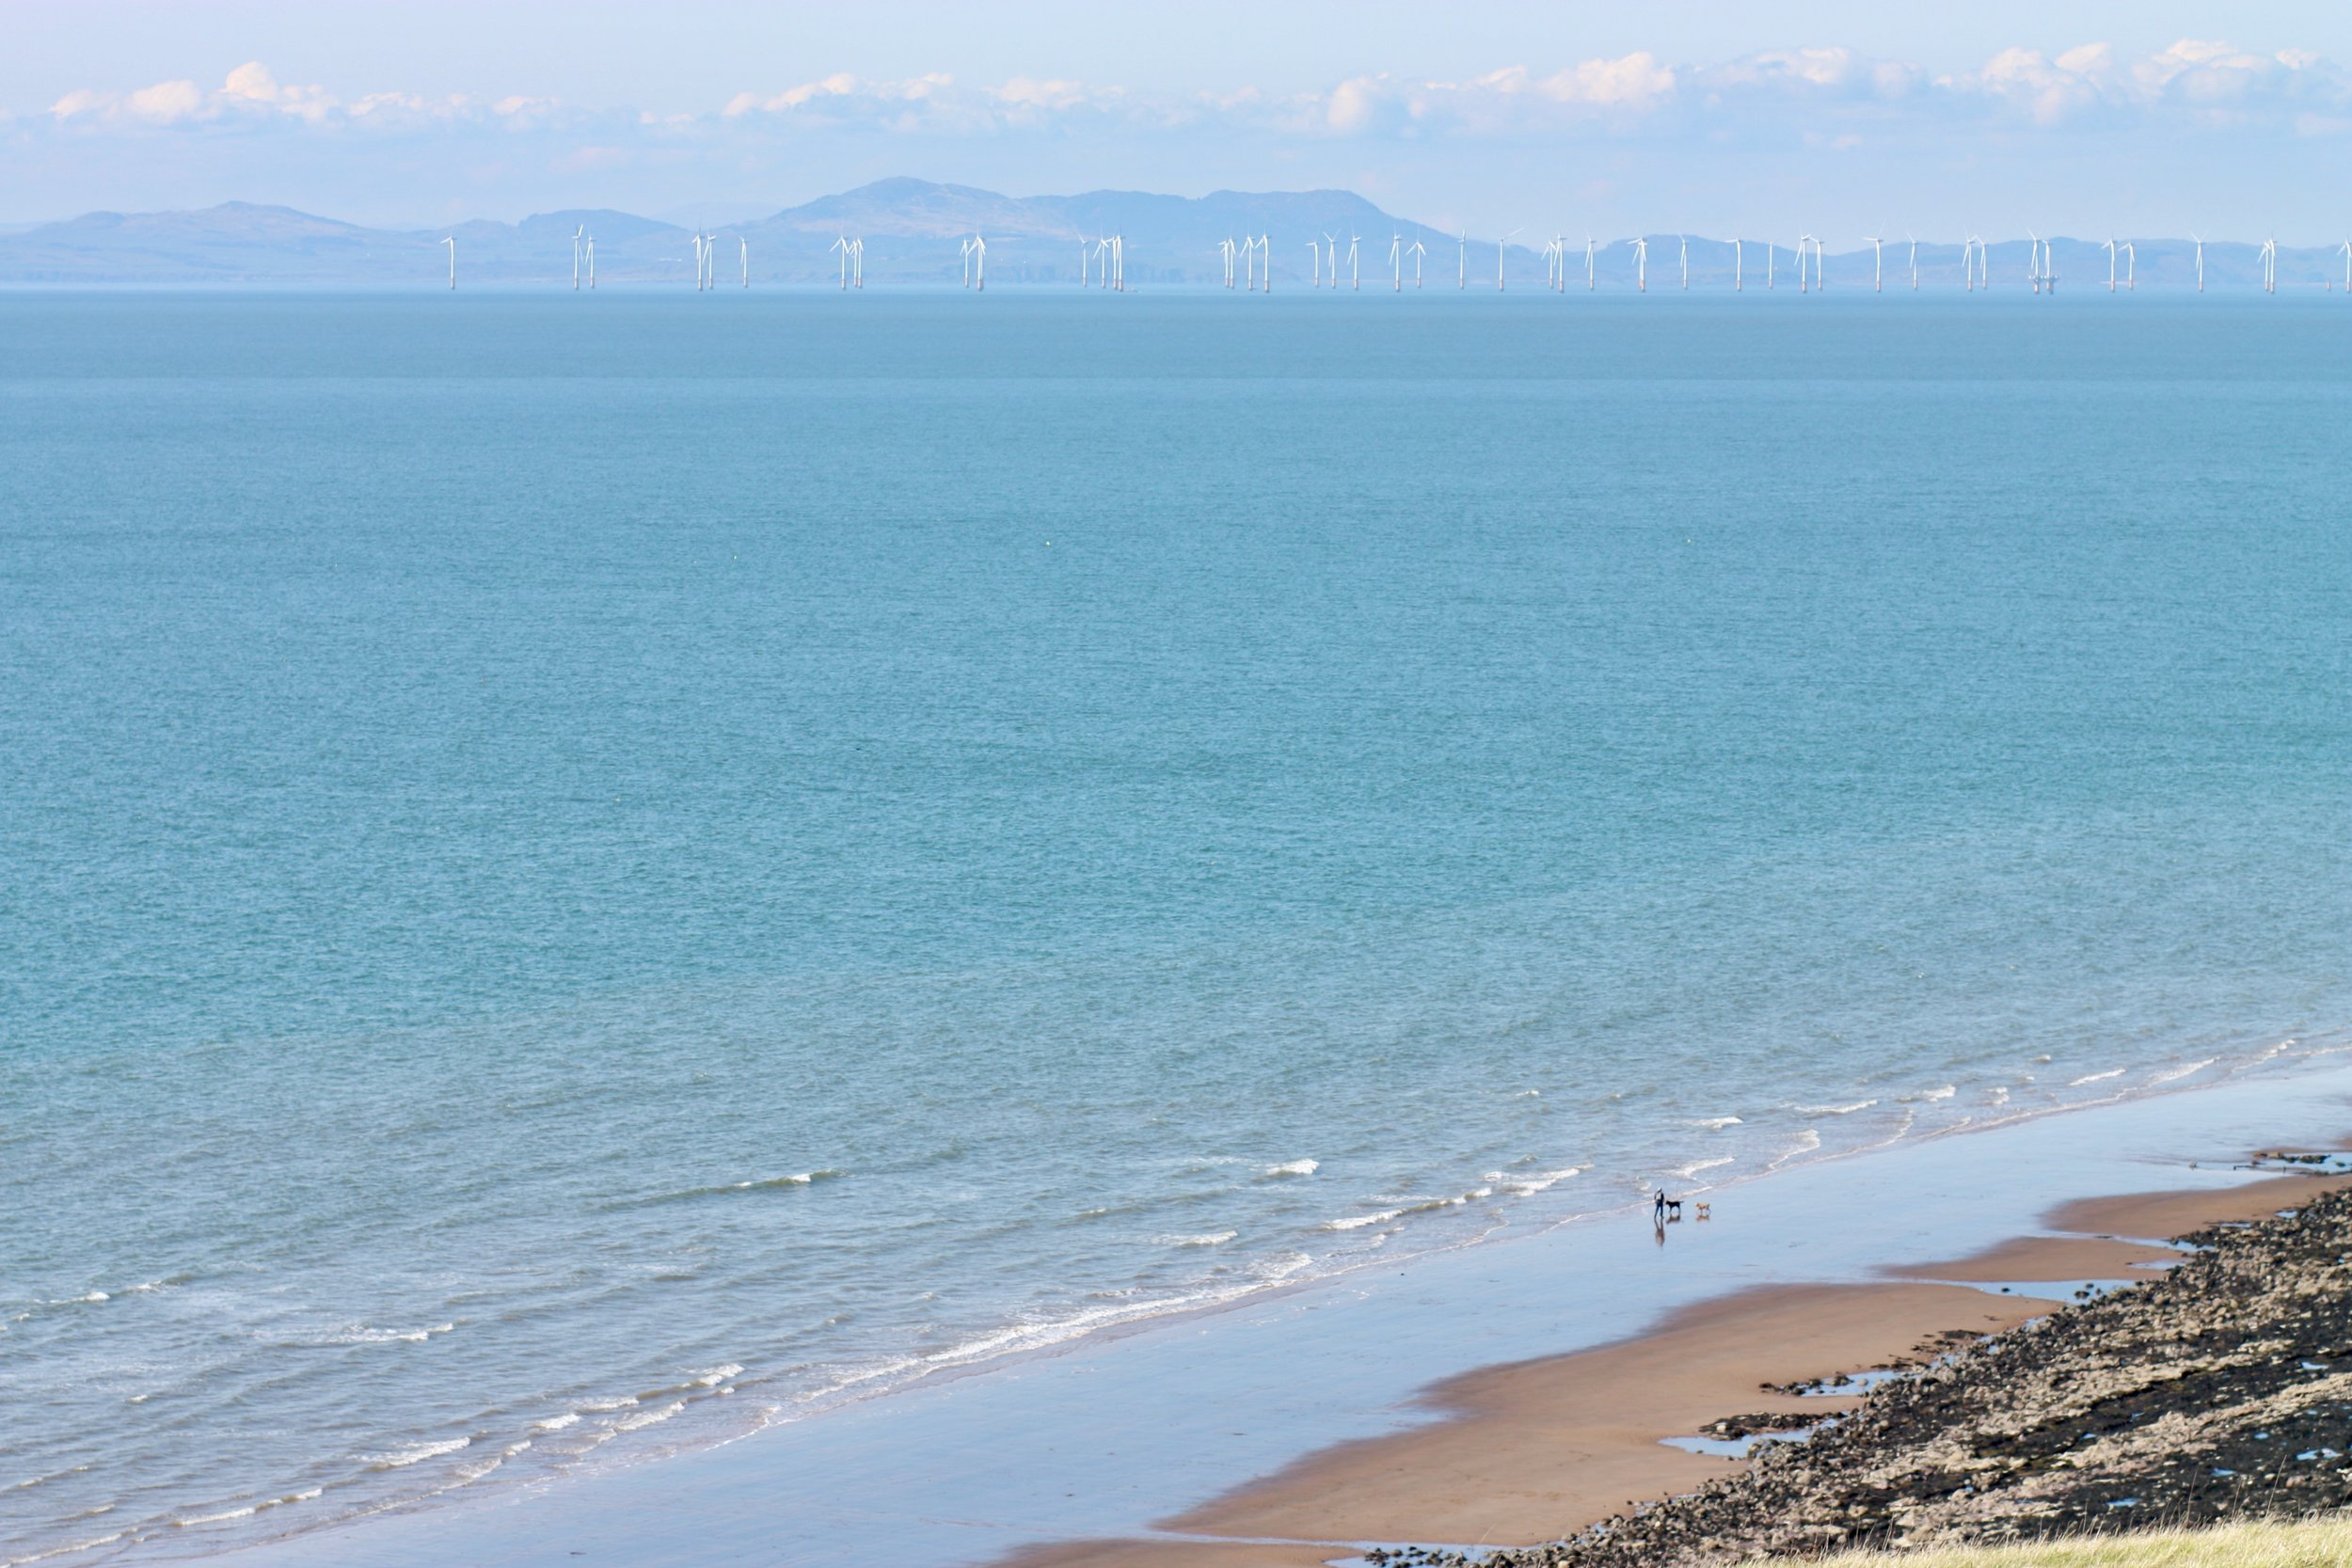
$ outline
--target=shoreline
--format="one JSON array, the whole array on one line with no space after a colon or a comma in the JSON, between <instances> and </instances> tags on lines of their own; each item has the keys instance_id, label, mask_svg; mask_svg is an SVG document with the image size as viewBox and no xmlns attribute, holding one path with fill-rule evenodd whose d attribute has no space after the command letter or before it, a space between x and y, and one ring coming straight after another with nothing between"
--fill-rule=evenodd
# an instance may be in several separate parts
<instances>
[{"instance_id":1,"label":"shoreline","mask_svg":"<svg viewBox=\"0 0 2352 1568\"><path fill-rule=\"evenodd\" d=\"M1853 1412L1861 1400L1809 1388L1869 1371L1922 1366L1946 1350L2043 1318L2076 1287L2132 1267L2178 1262L2180 1251L2133 1238L2258 1219L2314 1190L2352 1189L2352 1179L2286 1174L2222 1191L2186 1190L2060 1203L2048 1215L2054 1232L2017 1237L1951 1261L1888 1267L1884 1282L1761 1286L1680 1309L1648 1330L1613 1344L1468 1372L1426 1390L1422 1402L1444 1418L1437 1424L1327 1449L1194 1511L1160 1522L1152 1535L1026 1550L999 1560L1001 1568L1135 1568L1164 1561L1181 1546L1186 1563L1323 1562L1375 1543L1437 1550L1540 1545L1692 1490L1745 1464L1670 1446L1715 1428L1773 1430L1738 1417L1792 1417L1810 1423Z\"/></svg>"},{"instance_id":2,"label":"shoreline","mask_svg":"<svg viewBox=\"0 0 2352 1568\"><path fill-rule=\"evenodd\" d=\"M499 1495L485 1494L214 1553L240 1563L430 1564L457 1552L490 1562L565 1564L583 1542L628 1541L633 1561L687 1564L723 1560L782 1529L802 1544L796 1562L985 1562L1119 1540L1152 1552L1202 1549L1201 1538L1152 1532L1338 1445L1377 1440L1440 1423L1422 1396L1450 1379L1639 1338L1677 1311L1772 1282L1887 1286L1887 1273L1977 1254L2031 1229L2052 1202L2183 1189L2226 1194L2263 1178L2219 1167L2249 1148L2331 1139L2352 1115L2352 1064L2329 1061L2195 1090L2156 1094L1876 1150L1869 1164L1829 1159L1719 1188L1713 1222L1681 1224L1665 1248L1622 1213L1538 1228L1100 1335L992 1365L991 1375L937 1378L701 1452ZM1259 1540L1252 1558L1290 1561L1294 1548ZM1853 1206L1857 1169L1883 1201ZM673 1533L682 1513L697 1521L689 1536Z\"/></svg>"}]
</instances>

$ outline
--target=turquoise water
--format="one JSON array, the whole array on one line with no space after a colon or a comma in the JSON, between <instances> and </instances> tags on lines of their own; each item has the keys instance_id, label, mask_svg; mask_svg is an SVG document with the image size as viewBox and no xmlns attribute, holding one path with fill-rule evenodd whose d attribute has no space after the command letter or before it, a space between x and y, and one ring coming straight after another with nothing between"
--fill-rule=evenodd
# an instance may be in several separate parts
<instances>
[{"instance_id":1,"label":"turquoise water","mask_svg":"<svg viewBox=\"0 0 2352 1568\"><path fill-rule=\"evenodd\" d=\"M2351 1022L2345 365L2352 309L2312 301L720 296L588 299L0 295L0 1537L16 1559L115 1535L77 1558L164 1553L697 1443L1107 1322L1866 1144L2212 1073Z\"/></svg>"}]
</instances>

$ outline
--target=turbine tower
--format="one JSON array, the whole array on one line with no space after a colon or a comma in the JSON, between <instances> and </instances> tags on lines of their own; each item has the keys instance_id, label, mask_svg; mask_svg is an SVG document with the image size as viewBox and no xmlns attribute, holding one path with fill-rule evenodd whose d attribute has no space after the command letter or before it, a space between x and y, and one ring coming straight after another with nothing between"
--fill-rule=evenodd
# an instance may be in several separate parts
<instances>
[{"instance_id":1,"label":"turbine tower","mask_svg":"<svg viewBox=\"0 0 2352 1568\"><path fill-rule=\"evenodd\" d=\"M1594 238L1588 233L1586 256L1586 264L1588 292L1593 292L1597 287L1597 244Z\"/></svg>"},{"instance_id":2,"label":"turbine tower","mask_svg":"<svg viewBox=\"0 0 2352 1568\"><path fill-rule=\"evenodd\" d=\"M592 293L596 287L596 281L594 239L592 235L586 239L587 287Z\"/></svg>"},{"instance_id":3,"label":"turbine tower","mask_svg":"<svg viewBox=\"0 0 2352 1568\"><path fill-rule=\"evenodd\" d=\"M2111 236L2103 245L2108 255L2110 265L2109 291L2111 294L2117 291L2118 283L2118 266L2119 253L2117 241Z\"/></svg>"},{"instance_id":4,"label":"turbine tower","mask_svg":"<svg viewBox=\"0 0 2352 1568\"><path fill-rule=\"evenodd\" d=\"M1351 292L1360 292L1359 257L1359 247L1360 236L1351 231L1348 258Z\"/></svg>"},{"instance_id":5,"label":"turbine tower","mask_svg":"<svg viewBox=\"0 0 2352 1568\"><path fill-rule=\"evenodd\" d=\"M1735 237L1735 292L1741 292L1743 288L1743 242Z\"/></svg>"},{"instance_id":6,"label":"turbine tower","mask_svg":"<svg viewBox=\"0 0 2352 1568\"><path fill-rule=\"evenodd\" d=\"M1637 292L1646 292L1646 277L1645 273L1647 242L1645 237L1639 237L1626 242L1634 249L1637 267Z\"/></svg>"},{"instance_id":7,"label":"turbine tower","mask_svg":"<svg viewBox=\"0 0 2352 1568\"><path fill-rule=\"evenodd\" d=\"M585 234L584 224L576 229L576 232L573 238L573 273L572 285L574 292L579 292L581 285L581 244Z\"/></svg>"},{"instance_id":8,"label":"turbine tower","mask_svg":"<svg viewBox=\"0 0 2352 1568\"><path fill-rule=\"evenodd\" d=\"M2133 242L2126 240L2122 243L2125 259L2125 268L2124 288L2126 292L2136 292L2136 248Z\"/></svg>"},{"instance_id":9,"label":"turbine tower","mask_svg":"<svg viewBox=\"0 0 2352 1568\"><path fill-rule=\"evenodd\" d=\"M2201 293L2204 290L2205 280L2203 244L2201 236L2192 234L2195 245L2195 267L2197 291Z\"/></svg>"},{"instance_id":10,"label":"turbine tower","mask_svg":"<svg viewBox=\"0 0 2352 1568\"><path fill-rule=\"evenodd\" d=\"M1913 292L1917 292L1919 287L1919 277L1917 254L1918 246L1915 236L1907 232L1910 248L1910 259L1909 262L1912 287Z\"/></svg>"},{"instance_id":11,"label":"turbine tower","mask_svg":"<svg viewBox=\"0 0 2352 1568\"><path fill-rule=\"evenodd\" d=\"M456 287L456 281L454 264L454 240L453 235L444 239L443 243L448 248L449 271L449 288L453 292Z\"/></svg>"},{"instance_id":12,"label":"turbine tower","mask_svg":"<svg viewBox=\"0 0 2352 1568\"><path fill-rule=\"evenodd\" d=\"M1497 285L1499 293L1504 291L1504 260L1508 240L1524 230L1516 229L1498 241L1498 261Z\"/></svg>"},{"instance_id":13,"label":"turbine tower","mask_svg":"<svg viewBox=\"0 0 2352 1568\"><path fill-rule=\"evenodd\" d=\"M1319 242L1311 237L1310 243L1311 252L1311 287L1321 288L1322 264Z\"/></svg>"},{"instance_id":14,"label":"turbine tower","mask_svg":"<svg viewBox=\"0 0 2352 1568\"><path fill-rule=\"evenodd\" d=\"M741 287L748 290L749 284L748 255L748 238L739 235L739 242L741 248L740 254L741 267Z\"/></svg>"},{"instance_id":15,"label":"turbine tower","mask_svg":"<svg viewBox=\"0 0 2352 1568\"><path fill-rule=\"evenodd\" d=\"M846 236L837 235L835 243L828 251L838 252L840 258L839 274L839 290L846 293L850 286L850 264L851 250L850 243Z\"/></svg>"},{"instance_id":16,"label":"turbine tower","mask_svg":"<svg viewBox=\"0 0 2352 1568\"><path fill-rule=\"evenodd\" d=\"M1682 291L1687 292L1689 287L1689 274L1687 236L1678 236L1679 255L1680 287Z\"/></svg>"},{"instance_id":17,"label":"turbine tower","mask_svg":"<svg viewBox=\"0 0 2352 1568\"><path fill-rule=\"evenodd\" d=\"M1416 290L1421 290L1423 286L1423 266L1425 259L1425 244L1418 239L1408 252L1414 258L1416 264Z\"/></svg>"},{"instance_id":18,"label":"turbine tower","mask_svg":"<svg viewBox=\"0 0 2352 1568\"><path fill-rule=\"evenodd\" d=\"M1866 237L1874 247L1874 263L1873 293L1883 293L1883 237L1878 235Z\"/></svg>"},{"instance_id":19,"label":"turbine tower","mask_svg":"<svg viewBox=\"0 0 2352 1568\"><path fill-rule=\"evenodd\" d=\"M2261 253L2263 267L2263 284L2265 293L2275 293L2276 278L2277 244L2274 237L2265 241Z\"/></svg>"},{"instance_id":20,"label":"turbine tower","mask_svg":"<svg viewBox=\"0 0 2352 1568\"><path fill-rule=\"evenodd\" d=\"M1466 230L1457 233L1457 291L1467 289L1467 237Z\"/></svg>"},{"instance_id":21,"label":"turbine tower","mask_svg":"<svg viewBox=\"0 0 2352 1568\"><path fill-rule=\"evenodd\" d=\"M1403 247L1401 234L1392 234L1391 249L1389 256L1392 270L1392 292L1401 293Z\"/></svg>"}]
</instances>

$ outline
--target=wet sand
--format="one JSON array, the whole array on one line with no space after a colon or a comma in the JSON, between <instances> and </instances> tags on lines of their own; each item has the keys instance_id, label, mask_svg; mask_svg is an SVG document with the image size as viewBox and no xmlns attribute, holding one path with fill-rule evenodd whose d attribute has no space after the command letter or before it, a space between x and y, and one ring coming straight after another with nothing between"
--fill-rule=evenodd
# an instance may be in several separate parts
<instances>
[{"instance_id":1,"label":"wet sand","mask_svg":"<svg viewBox=\"0 0 2352 1568\"><path fill-rule=\"evenodd\" d=\"M1180 1537L1056 1544L1005 1560L1018 1568L1170 1568L1177 1563L1243 1568L1320 1562L1357 1544L1529 1544L1558 1538L1637 1504L1687 1491L1738 1464L1663 1446L1726 1416L1849 1408L1850 1400L1768 1393L1766 1389L1933 1356L1951 1337L1997 1333L2042 1312L2081 1282L2129 1277L2180 1255L2155 1242L2212 1224L2265 1216L2346 1180L2287 1175L2220 1191L2167 1192L2064 1203L2045 1217L2053 1234L2017 1238L1964 1259L1892 1270L1887 1283L1789 1285L1751 1290L1685 1308L1637 1338L1569 1354L1487 1368L1434 1385L1418 1402L1438 1418L1423 1427L1327 1449L1159 1527ZM1932 1280L2011 1283L2013 1294ZM2027 1281L2050 1281L2045 1297L2024 1294Z\"/></svg>"}]
</instances>

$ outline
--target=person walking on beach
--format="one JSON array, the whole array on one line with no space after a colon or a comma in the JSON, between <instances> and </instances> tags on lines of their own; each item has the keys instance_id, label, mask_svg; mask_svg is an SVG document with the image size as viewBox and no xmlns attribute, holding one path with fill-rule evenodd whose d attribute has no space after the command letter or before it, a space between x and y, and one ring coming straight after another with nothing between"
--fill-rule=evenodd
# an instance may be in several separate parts
<instances>
[{"instance_id":1,"label":"person walking on beach","mask_svg":"<svg viewBox=\"0 0 2352 1568\"><path fill-rule=\"evenodd\" d=\"M1661 1227L1665 1220L1667 1201L1666 1196L1661 1189L1657 1191L1654 1203L1654 1222Z\"/></svg>"}]
</instances>

